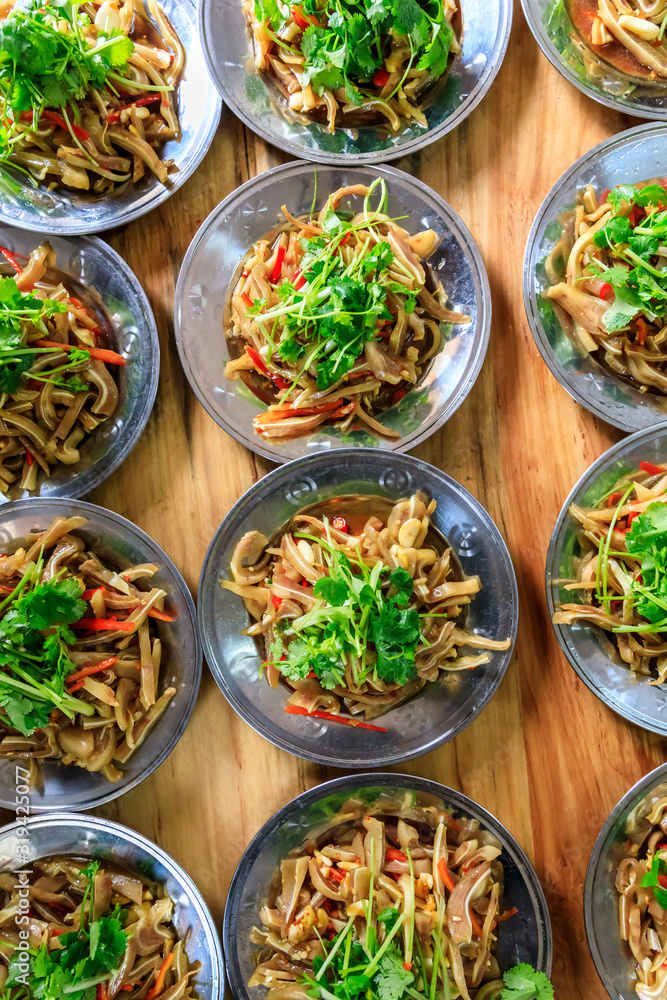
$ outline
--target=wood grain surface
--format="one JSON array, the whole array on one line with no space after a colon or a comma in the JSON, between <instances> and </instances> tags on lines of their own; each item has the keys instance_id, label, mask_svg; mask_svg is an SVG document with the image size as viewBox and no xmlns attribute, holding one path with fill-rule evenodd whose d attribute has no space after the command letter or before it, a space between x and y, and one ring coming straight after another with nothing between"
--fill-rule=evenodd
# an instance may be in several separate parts
<instances>
[{"instance_id":1,"label":"wood grain surface","mask_svg":"<svg viewBox=\"0 0 667 1000\"><path fill-rule=\"evenodd\" d=\"M595 104L562 79L540 52L517 7L508 52L501 71L483 102L455 132L420 153L394 164L428 183L452 205L472 231L486 263L493 297L493 322L488 356L474 389L451 421L416 452L466 486L490 512L507 541L518 578L521 610L517 650L501 687L480 717L449 745L399 768L459 788L497 816L517 838L532 860L546 892L554 932L554 980L560 1000L603 1000L607 996L594 970L583 930L582 887L591 847L610 810L631 785L664 759L661 741L615 716L582 685L561 653L547 616L543 579L546 551L557 513L576 479L621 435L580 408L553 379L536 350L525 317L521 293L522 259L529 227L545 194L572 162L599 141L639 122ZM237 185L287 158L248 131L226 111L212 147L196 174L162 207L108 238L141 279L156 315L162 350L160 387L154 411L141 441L120 470L90 498L132 519L163 546L183 572L194 593L207 544L229 506L269 468L232 439L209 418L192 393L181 370L174 339L172 314L174 287L182 258L202 219ZM159 843L193 875L220 926L227 888L243 849L262 824L295 794L337 774L332 770L307 763L271 746L235 715L205 669L199 701L183 738L168 760L143 785L100 810Z\"/></svg>"}]
</instances>

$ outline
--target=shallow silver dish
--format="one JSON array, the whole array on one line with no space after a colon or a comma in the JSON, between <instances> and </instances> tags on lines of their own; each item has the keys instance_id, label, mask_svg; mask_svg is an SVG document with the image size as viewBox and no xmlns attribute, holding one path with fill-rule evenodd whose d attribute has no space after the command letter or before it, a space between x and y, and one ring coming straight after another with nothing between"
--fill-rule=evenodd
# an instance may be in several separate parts
<instances>
[{"instance_id":1,"label":"shallow silver dish","mask_svg":"<svg viewBox=\"0 0 667 1000\"><path fill-rule=\"evenodd\" d=\"M390 800L413 793L419 805L434 806L456 816L477 819L482 827L498 839L503 849L500 859L504 869L503 906L516 906L519 912L500 929L497 957L503 970L524 962L550 975L553 950L550 920L545 897L536 874L524 852L513 836L497 819L468 797L439 783L411 775L375 772L335 779L302 793L277 812L258 832L242 856L231 883L225 911L223 935L227 974L234 997L238 1000L264 1000L267 988L246 985L255 967L253 955L258 948L249 941L252 927L259 924L259 909L265 902L268 889L281 861L290 851L298 849L315 833L324 834L331 826L332 819L348 799L357 798L370 805L381 797Z\"/></svg>"},{"instance_id":2,"label":"shallow silver dish","mask_svg":"<svg viewBox=\"0 0 667 1000\"><path fill-rule=\"evenodd\" d=\"M0 224L0 244L14 253L26 256L47 239L56 253L56 268L99 294L111 323L115 340L111 347L127 359L125 366L114 366L120 395L116 411L82 441L80 448L81 461L75 465L58 465L52 468L50 478L40 473L36 491L28 492L13 484L5 495L0 492L0 503L25 498L81 497L91 492L118 468L136 444L149 418L157 391L160 361L158 332L151 307L140 283L125 261L102 240L92 237L55 237L43 232L27 232Z\"/></svg>"},{"instance_id":3,"label":"shallow silver dish","mask_svg":"<svg viewBox=\"0 0 667 1000\"><path fill-rule=\"evenodd\" d=\"M190 385L209 415L226 431L251 450L275 462L351 445L373 447L386 452L410 450L429 436L453 414L471 390L487 351L491 317L491 297L484 263L471 234L455 212L434 191L402 171L389 167L318 167L298 161L276 167L245 183L216 207L194 237L182 264L175 295L175 335L181 361ZM359 430L345 435L336 428L324 427L307 436L289 441L266 442L253 428L252 418L267 407L240 380L226 381L223 368L230 355L223 327L223 315L232 279L250 246L283 219L282 204L297 214L310 212L317 182L317 208L324 206L328 194L343 186L356 183L370 185L377 176L387 179L389 215L402 217L401 225L413 232L432 227L441 238L441 245L428 262L448 294L452 307L471 317L471 323L453 327L450 338L430 363L417 386L378 420L402 434L399 440L389 441Z\"/></svg>"},{"instance_id":4,"label":"shallow silver dish","mask_svg":"<svg viewBox=\"0 0 667 1000\"><path fill-rule=\"evenodd\" d=\"M636 183L664 173L667 162L667 126L647 124L631 129L602 142L576 161L559 179L544 199L529 233L524 259L523 282L524 305L532 335L545 363L563 388L579 403L595 415L629 433L667 420L667 397L659 393L647 392L615 375L590 355L581 351L566 334L557 318L550 301L542 294L549 285L543 262L559 239L561 228L557 217L575 206L576 195L590 183L599 192L622 183Z\"/></svg>"},{"instance_id":5,"label":"shallow silver dish","mask_svg":"<svg viewBox=\"0 0 667 1000\"><path fill-rule=\"evenodd\" d=\"M142 878L147 878L165 887L174 904L173 924L180 937L187 938L186 949L189 961L202 963L195 980L198 995L204 1000L222 1000L224 989L222 950L213 919L197 886L179 864L157 845L125 826L99 817L58 813L49 816L33 818L28 823L26 836L21 833L22 823L12 823L0 829L0 871L16 872L38 859L54 855L70 855L99 858L110 861ZM20 848L27 843L29 848L29 858L25 858Z\"/></svg>"},{"instance_id":6,"label":"shallow silver dish","mask_svg":"<svg viewBox=\"0 0 667 1000\"><path fill-rule=\"evenodd\" d=\"M155 621L162 645L159 691L171 685L176 688L176 693L159 721L144 743L121 768L124 776L116 783L109 782L101 774L47 760L40 765L41 783L30 793L30 810L32 814L65 810L91 810L134 788L150 775L171 753L185 730L197 697L202 670L201 648L196 629L194 605L189 590L176 566L162 549L142 530L116 513L83 501L53 500L23 500L0 509L0 553L13 552L29 532L43 530L57 517L83 516L90 520L79 531L89 545L112 564L122 566L154 561L160 568L152 578L153 584L167 591L166 606L176 619L173 623ZM11 809L15 806L16 762L3 759L0 763L0 807Z\"/></svg>"},{"instance_id":7,"label":"shallow silver dish","mask_svg":"<svg viewBox=\"0 0 667 1000\"><path fill-rule=\"evenodd\" d=\"M637 1000L635 971L636 963L627 945L619 936L618 895L614 885L617 866L626 854L627 841L637 845L642 843L650 828L646 818L655 802L667 795L667 764L662 764L639 781L612 810L597 839L590 857L584 885L584 917L587 940L598 975L612 1000Z\"/></svg>"},{"instance_id":8,"label":"shallow silver dish","mask_svg":"<svg viewBox=\"0 0 667 1000\"><path fill-rule=\"evenodd\" d=\"M649 731L667 735L667 692L662 685L648 685L648 677L638 675L624 664L604 632L582 624L572 625L553 625L561 649L580 678L599 699L619 715ZM576 603L576 596L562 588L558 581L574 577L574 560L580 550L575 525L568 511L571 503L593 507L619 477L637 468L642 460L655 463L667 462L667 424L631 435L612 447L591 466L576 484L565 502L556 522L550 543L546 563L546 594L550 618L561 603Z\"/></svg>"},{"instance_id":9,"label":"shallow silver dish","mask_svg":"<svg viewBox=\"0 0 667 1000\"><path fill-rule=\"evenodd\" d=\"M202 566L198 602L199 627L208 664L217 683L230 704L252 728L274 744L294 754L325 765L357 769L392 765L419 756L450 740L477 717L497 690L511 658L518 622L518 600L515 575L506 545L491 518L469 492L445 474L414 457L363 449L345 449L329 455L320 453L273 470L250 488L225 517L212 541ZM229 566L235 545L247 530L258 529L268 538L306 506L347 495L380 496L395 502L418 491L438 503L430 523L449 541L466 576L479 575L483 587L467 609L466 629L496 640L512 639L509 650L490 652L490 662L471 670L445 673L410 700L374 721L388 730L386 734L284 713L289 692L282 684L274 691L260 675L261 658L252 637L237 634L248 625L248 614L241 598L220 587L220 577L230 578Z\"/></svg>"},{"instance_id":10,"label":"shallow silver dish","mask_svg":"<svg viewBox=\"0 0 667 1000\"><path fill-rule=\"evenodd\" d=\"M623 113L651 120L667 120L667 78L653 82L625 74L590 49L574 25L561 0L521 0L524 16L543 54L565 79L586 95L606 106Z\"/></svg>"},{"instance_id":11,"label":"shallow silver dish","mask_svg":"<svg viewBox=\"0 0 667 1000\"><path fill-rule=\"evenodd\" d=\"M297 156L324 163L378 163L413 153L447 134L464 120L484 97L499 70L507 47L512 17L512 0L488 0L483 4L462 0L463 34L461 55L455 59L446 77L435 85L425 100L424 112L428 122L427 128L412 124L396 135L383 126L365 127L357 130L337 128L332 136L323 125L303 115L296 115L272 98L270 91L254 69L240 0L202 0L199 9L199 21L205 56L212 78L228 106L253 130L268 142Z\"/></svg>"},{"instance_id":12,"label":"shallow silver dish","mask_svg":"<svg viewBox=\"0 0 667 1000\"><path fill-rule=\"evenodd\" d=\"M207 152L219 123L222 103L211 83L205 64L197 27L196 0L160 0L161 6L170 19L180 38L186 53L186 66L178 87L177 104L183 134L179 143L171 140L165 144L161 155L163 159L174 159L176 169L171 172L167 185L162 185L154 175L144 177L140 183L115 196L101 197L82 192L63 190L47 191L44 185L35 188L20 174L15 174L22 191L16 195L0 192L0 221L25 229L61 234L99 233L125 224L145 214L164 202L190 177Z\"/></svg>"}]
</instances>

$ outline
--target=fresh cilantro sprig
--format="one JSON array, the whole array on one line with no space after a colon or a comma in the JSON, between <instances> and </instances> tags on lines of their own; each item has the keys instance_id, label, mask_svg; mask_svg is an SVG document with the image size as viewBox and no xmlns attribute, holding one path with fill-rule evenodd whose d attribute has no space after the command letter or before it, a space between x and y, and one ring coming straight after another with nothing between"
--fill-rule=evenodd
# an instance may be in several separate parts
<instances>
[{"instance_id":1,"label":"fresh cilantro sprig","mask_svg":"<svg viewBox=\"0 0 667 1000\"><path fill-rule=\"evenodd\" d=\"M446 70L454 38L454 31L445 16L444 4L438 0L327 0L303 0L296 8L276 0L255 0L255 15L271 32L271 37L280 46L290 48L277 34L296 9L299 23L305 26L299 46L305 58L301 81L303 86L310 84L316 93L344 88L348 102L358 105L366 98L377 99L378 81L373 79L383 68L391 34L403 39L410 52L404 75L395 90L400 89L412 67L427 71L434 77L441 76Z\"/></svg>"},{"instance_id":2,"label":"fresh cilantro sprig","mask_svg":"<svg viewBox=\"0 0 667 1000\"><path fill-rule=\"evenodd\" d=\"M116 973L127 948L128 937L123 928L121 920L123 912L118 904L111 914L92 921L95 905L95 878L101 866L94 860L79 873L88 880L81 904L81 925L79 930L59 935L59 948L50 949L46 943L29 956L29 995L37 1000L95 1000L98 984L109 982ZM20 973L23 959L15 958L10 965L6 986L11 987Z\"/></svg>"},{"instance_id":3,"label":"fresh cilantro sprig","mask_svg":"<svg viewBox=\"0 0 667 1000\"><path fill-rule=\"evenodd\" d=\"M648 505L645 511L635 518L626 536L626 549L630 554L641 558L640 572L635 574L630 583L630 594L635 610L647 622L636 625L625 625L617 627L614 631L625 632L656 632L667 628L667 505L658 500Z\"/></svg>"},{"instance_id":4,"label":"fresh cilantro sprig","mask_svg":"<svg viewBox=\"0 0 667 1000\"><path fill-rule=\"evenodd\" d=\"M65 677L76 669L69 655L69 646L75 642L75 635L68 626L79 620L85 612L87 604L81 599L82 587L77 578L40 582L43 559L28 568L19 584L0 605L3 615L0 619L0 707L4 708L10 725L27 736L48 724L50 712L57 708L73 719L76 713L93 714L92 706L70 695L65 688Z\"/></svg>"},{"instance_id":5,"label":"fresh cilantro sprig","mask_svg":"<svg viewBox=\"0 0 667 1000\"><path fill-rule=\"evenodd\" d=\"M619 262L607 267L593 255L590 259L590 266L601 280L612 287L614 297L603 318L604 327L610 334L627 329L633 320L643 316L651 322L667 314L667 271L657 266L659 249L667 240L667 192L662 185L653 184L642 187L625 184L612 189L607 198L612 210L611 218L593 236L595 247L608 251Z\"/></svg>"},{"instance_id":6,"label":"fresh cilantro sprig","mask_svg":"<svg viewBox=\"0 0 667 1000\"><path fill-rule=\"evenodd\" d=\"M667 910L667 862L665 859L664 852L657 852L653 857L649 871L641 878L641 886L652 888L656 901L660 907Z\"/></svg>"},{"instance_id":7,"label":"fresh cilantro sprig","mask_svg":"<svg viewBox=\"0 0 667 1000\"><path fill-rule=\"evenodd\" d=\"M296 282L282 281L276 287L282 302L268 310L264 299L256 301L247 311L255 320L269 345L269 361L275 352L288 366L298 364L300 369L316 368L317 387L322 391L342 379L354 365L369 340L378 339L378 322L391 319L386 296L398 288L406 300L406 311L413 311L417 294L392 280L388 272L394 263L394 255L387 240L380 237L375 244L369 239L348 265L339 250L358 229L374 230L373 215L386 214L387 192L385 179L376 179L364 201L364 222L354 225L329 205L323 216L323 235L301 240L300 278ZM377 189L380 193L377 207L371 209L371 199ZM406 276L414 280L413 275L407 271Z\"/></svg>"},{"instance_id":8,"label":"fresh cilantro sprig","mask_svg":"<svg viewBox=\"0 0 667 1000\"><path fill-rule=\"evenodd\" d=\"M40 354L53 353L53 348L31 347L26 340L26 331L35 329L47 337L49 333L44 321L59 313L67 312L67 306L64 302L39 298L31 293L20 290L13 277L2 277L0 281L0 392L15 393L19 387L22 377L33 365ZM31 379L41 382L50 382L77 392L88 384L75 375L64 375L74 366L90 358L90 353L84 349L76 349L68 352L66 363L58 367L32 374Z\"/></svg>"},{"instance_id":9,"label":"fresh cilantro sprig","mask_svg":"<svg viewBox=\"0 0 667 1000\"><path fill-rule=\"evenodd\" d=\"M314 593L319 600L316 606L299 618L274 627L277 634L271 649L272 661L288 680L302 679L314 672L323 688L330 690L345 685L345 663L350 660L356 683L362 683L370 675L385 682L404 685L417 676L415 652L421 640L421 621L417 607L407 607L413 592L413 579L402 566L391 570L379 562L370 570L358 553L345 554L332 545L330 539L317 539L322 549L324 562L330 574L315 582ZM300 533L297 537L315 540L313 536ZM374 647L375 655L368 656Z\"/></svg>"}]
</instances>

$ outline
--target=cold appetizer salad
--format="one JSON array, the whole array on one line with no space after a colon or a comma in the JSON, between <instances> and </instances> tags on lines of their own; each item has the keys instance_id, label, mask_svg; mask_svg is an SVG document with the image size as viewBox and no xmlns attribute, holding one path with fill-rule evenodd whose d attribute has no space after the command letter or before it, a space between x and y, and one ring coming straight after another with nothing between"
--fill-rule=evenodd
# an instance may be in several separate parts
<instances>
[{"instance_id":1,"label":"cold appetizer salad","mask_svg":"<svg viewBox=\"0 0 667 1000\"><path fill-rule=\"evenodd\" d=\"M101 773L106 780L116 782L123 776L120 768L144 742L177 691L172 686L160 691L161 642L154 627L157 621L172 622L174 618L162 610L166 592L159 588L140 589L136 583L150 577L160 568L154 564L140 564L116 569L88 547L79 530L88 522L84 517L59 518L12 554L0 556L0 758L26 761L32 785L39 781L39 761L51 760Z\"/></svg>"},{"instance_id":2,"label":"cold appetizer salad","mask_svg":"<svg viewBox=\"0 0 667 1000\"><path fill-rule=\"evenodd\" d=\"M662 0L565 0L565 5L577 30L593 51L625 74L661 81L667 77L667 43L665 37L665 30L667 26L667 3Z\"/></svg>"},{"instance_id":3,"label":"cold appetizer salad","mask_svg":"<svg viewBox=\"0 0 667 1000\"><path fill-rule=\"evenodd\" d=\"M46 857L33 863L31 872L24 877L10 872L0 873L1 912L4 918L3 946L0 952L0 988L4 1000L65 1000L113 1000L117 997L134 1000L192 1000L197 996L193 981L199 968L189 962L184 943L173 926L174 903L163 888L105 861L69 856ZM25 985L24 956L15 953L18 942L17 913L22 913L21 902L24 884L28 889L31 951L29 961L28 985Z\"/></svg>"},{"instance_id":4,"label":"cold appetizer salad","mask_svg":"<svg viewBox=\"0 0 667 1000\"><path fill-rule=\"evenodd\" d=\"M386 214L388 193L384 178L369 186L357 185L341 188L329 196L322 211L296 218L283 206L286 223L257 243L244 259L229 303L225 327L233 359L226 364L227 379L243 378L270 406L253 420L255 429L266 441L308 434L322 424L332 425L346 431L360 425L385 438L396 439L400 436L375 418L401 400L417 383L443 342L443 324L468 323L470 318L447 307L447 295L426 264L440 243L433 229L411 235ZM344 197L363 199L358 212L345 212L338 206ZM375 192L378 197L376 208L370 203Z\"/></svg>"},{"instance_id":5,"label":"cold appetizer salad","mask_svg":"<svg viewBox=\"0 0 667 1000\"><path fill-rule=\"evenodd\" d=\"M489 661L488 651L462 656L464 646L487 651L508 649L512 640L497 641L464 631L465 609L483 585L478 577L464 578L450 546L429 527L436 502L427 505L418 495L394 504L382 497L348 497L299 513L271 539L254 530L244 535L235 548L231 564L232 581L222 580L222 587L242 597L254 623L240 633L257 638L263 657L262 671L274 689L281 681L292 691L285 711L372 728L367 722L407 700L443 672L472 669Z\"/></svg>"},{"instance_id":6,"label":"cold appetizer salad","mask_svg":"<svg viewBox=\"0 0 667 1000\"><path fill-rule=\"evenodd\" d=\"M255 68L278 90L290 110L327 123L328 130L384 123L395 133L412 122L425 128L428 122L420 104L433 84L446 73L455 56L460 52L461 24L457 0L335 0L302 0L293 6L280 0L243 0L243 9L249 29Z\"/></svg>"},{"instance_id":7,"label":"cold appetizer salad","mask_svg":"<svg viewBox=\"0 0 667 1000\"><path fill-rule=\"evenodd\" d=\"M589 184L582 194L575 211L566 216L561 236L546 261L547 276L552 285L545 293L553 304L562 325L582 351L587 351L614 374L648 392L667 394L667 192L661 182L649 181L639 185L624 184L597 194Z\"/></svg>"},{"instance_id":8,"label":"cold appetizer salad","mask_svg":"<svg viewBox=\"0 0 667 1000\"><path fill-rule=\"evenodd\" d=\"M495 954L502 923L517 914L517 909L504 907L501 843L472 819L457 819L434 806L416 806L409 792L402 801L379 800L373 807L354 799L344 804L325 832L311 835L303 847L284 858L271 885L266 887L266 901L259 913L261 926L253 929L250 940L259 947L257 965L248 986L267 986L269 1000L366 996L372 1000L401 1000L442 997L488 1000L493 997L546 1000L554 994L546 977L523 965L515 972L514 985L525 992L512 992L512 977L503 981Z\"/></svg>"},{"instance_id":9,"label":"cold appetizer salad","mask_svg":"<svg viewBox=\"0 0 667 1000\"><path fill-rule=\"evenodd\" d=\"M630 669L647 678L649 684L662 684L667 678L667 479L667 466L642 461L638 469L621 477L594 507L570 506L570 513L578 527L582 553L577 562L576 579L562 581L564 589L580 597L580 603L563 603L553 617L555 624L589 624L604 630L613 642L621 661Z\"/></svg>"},{"instance_id":10,"label":"cold appetizer salad","mask_svg":"<svg viewBox=\"0 0 667 1000\"><path fill-rule=\"evenodd\" d=\"M1 247L0 252L12 266L15 276L0 277L0 492L8 494L14 487L31 492L37 488L40 478L49 477L53 468L59 465L76 465L80 460L79 446L117 407L119 396L115 373L126 362L122 356L104 346L111 331L102 307L87 294L85 306L62 281L67 277L53 270L55 254L47 242L33 252L27 262Z\"/></svg>"},{"instance_id":11,"label":"cold appetizer salad","mask_svg":"<svg viewBox=\"0 0 667 1000\"><path fill-rule=\"evenodd\" d=\"M655 802L647 819L651 829L640 845L627 841L627 854L620 863L616 872L615 886L619 894L619 910L621 937L628 945L636 964L636 976L635 991L642 1000L650 1000L661 997L667 988L667 816L667 798L662 798Z\"/></svg>"},{"instance_id":12,"label":"cold appetizer salad","mask_svg":"<svg viewBox=\"0 0 667 1000\"><path fill-rule=\"evenodd\" d=\"M105 0L101 4L73 0L24 0L4 7L9 14L0 24L0 172L7 182L7 166L27 176L31 182L103 194L118 192L139 181L147 170L166 185L172 162L160 158L166 140L180 140L181 132L175 101L176 89L186 61L180 39L156 0L148 0L148 13L140 0Z\"/></svg>"}]
</instances>

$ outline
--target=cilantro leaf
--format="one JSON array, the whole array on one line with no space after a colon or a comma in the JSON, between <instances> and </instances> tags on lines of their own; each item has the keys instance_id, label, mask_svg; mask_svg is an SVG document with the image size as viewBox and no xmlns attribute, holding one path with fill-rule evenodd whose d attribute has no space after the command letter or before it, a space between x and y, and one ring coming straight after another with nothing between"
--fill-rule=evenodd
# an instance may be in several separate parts
<instances>
[{"instance_id":1,"label":"cilantro leaf","mask_svg":"<svg viewBox=\"0 0 667 1000\"><path fill-rule=\"evenodd\" d=\"M432 26L432 34L430 42L426 46L424 52L417 65L419 69L426 69L434 76L442 76L446 69L454 34L453 28L445 19L442 22L434 22Z\"/></svg>"},{"instance_id":2,"label":"cilantro leaf","mask_svg":"<svg viewBox=\"0 0 667 1000\"><path fill-rule=\"evenodd\" d=\"M554 996L554 988L545 973L537 971L527 964L522 963L506 971L503 976L505 987L500 995L501 1000L551 1000Z\"/></svg>"},{"instance_id":3,"label":"cilantro leaf","mask_svg":"<svg viewBox=\"0 0 667 1000\"><path fill-rule=\"evenodd\" d=\"M55 624L75 622L82 618L86 610L86 603L81 600L82 587L75 577L60 581L53 581L36 586L21 599L21 611L25 619L30 622L31 627L39 630L46 629Z\"/></svg>"},{"instance_id":4,"label":"cilantro leaf","mask_svg":"<svg viewBox=\"0 0 667 1000\"><path fill-rule=\"evenodd\" d=\"M667 863L661 853L656 853L653 858L650 870L641 879L641 886L653 888L654 895L657 902L663 909L667 909Z\"/></svg>"},{"instance_id":5,"label":"cilantro leaf","mask_svg":"<svg viewBox=\"0 0 667 1000\"><path fill-rule=\"evenodd\" d=\"M626 549L632 554L643 555L651 546L656 547L667 546L667 504L657 501L650 504L643 513L633 519L631 527L626 536Z\"/></svg>"},{"instance_id":6,"label":"cilantro leaf","mask_svg":"<svg viewBox=\"0 0 667 1000\"><path fill-rule=\"evenodd\" d=\"M391 603L384 606L377 617L373 621L371 628L371 636L377 651L376 669L379 677L387 683L406 684L417 676L417 670L415 662L415 648L421 637L420 620L417 608L401 608Z\"/></svg>"},{"instance_id":7,"label":"cilantro leaf","mask_svg":"<svg viewBox=\"0 0 667 1000\"><path fill-rule=\"evenodd\" d=\"M331 605L335 606L343 604L347 597L348 593L348 589L344 581L340 580L336 580L331 577L323 577L314 584L314 592L316 596L321 598Z\"/></svg>"},{"instance_id":8,"label":"cilantro leaf","mask_svg":"<svg viewBox=\"0 0 667 1000\"><path fill-rule=\"evenodd\" d=\"M408 604L409 600L413 593L414 587L413 579L408 572L402 567L398 567L390 572L390 581L397 591L393 599L398 605L403 606Z\"/></svg>"},{"instance_id":9,"label":"cilantro leaf","mask_svg":"<svg viewBox=\"0 0 667 1000\"><path fill-rule=\"evenodd\" d=\"M656 184L648 185L638 191L635 197L635 203L642 207L646 207L652 205L658 205L661 203L667 203L667 192L663 186Z\"/></svg>"},{"instance_id":10,"label":"cilantro leaf","mask_svg":"<svg viewBox=\"0 0 667 1000\"><path fill-rule=\"evenodd\" d=\"M627 184L617 186L610 191L607 200L611 205L614 212L620 215L625 215L636 201L638 190L634 185Z\"/></svg>"},{"instance_id":11,"label":"cilantro leaf","mask_svg":"<svg viewBox=\"0 0 667 1000\"><path fill-rule=\"evenodd\" d=\"M610 333L625 329L629 325L630 321L643 311L643 302L637 293L628 287L614 286L615 298L604 315L603 322L606 330Z\"/></svg>"},{"instance_id":12,"label":"cilantro leaf","mask_svg":"<svg viewBox=\"0 0 667 1000\"><path fill-rule=\"evenodd\" d=\"M414 975L403 967L403 959L399 953L392 951L388 951L381 958L379 964L379 974L374 977L374 985L380 1000L401 1000L408 987L414 983L415 979Z\"/></svg>"},{"instance_id":13,"label":"cilantro leaf","mask_svg":"<svg viewBox=\"0 0 667 1000\"><path fill-rule=\"evenodd\" d=\"M613 216L599 231L598 229L593 238L595 245L602 248L613 248L615 245L628 243L631 237L633 232L627 217L623 216Z\"/></svg>"}]
</instances>

